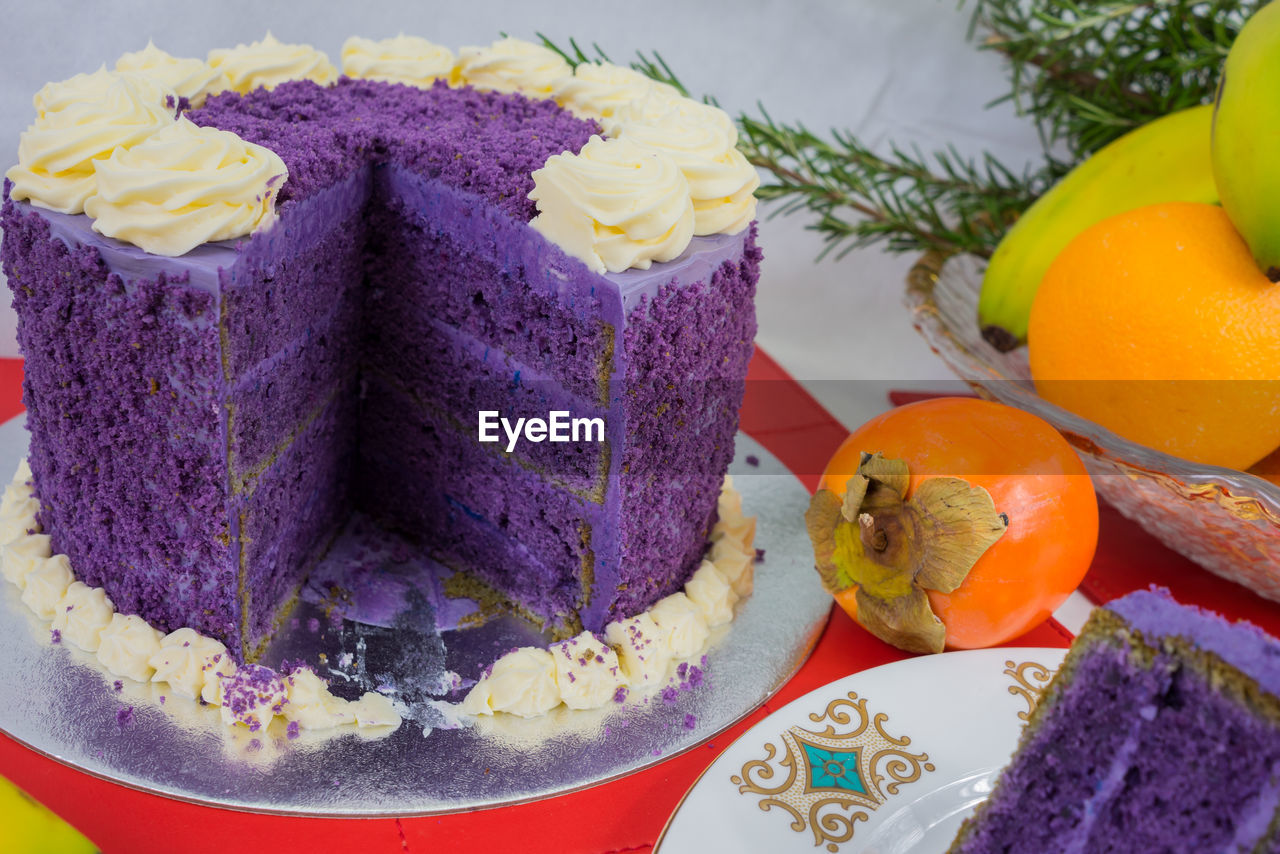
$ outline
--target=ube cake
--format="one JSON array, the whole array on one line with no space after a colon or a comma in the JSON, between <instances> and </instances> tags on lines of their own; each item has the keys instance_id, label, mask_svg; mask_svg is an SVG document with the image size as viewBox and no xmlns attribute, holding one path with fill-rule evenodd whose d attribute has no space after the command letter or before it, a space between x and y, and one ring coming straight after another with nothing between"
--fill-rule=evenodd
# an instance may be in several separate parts
<instances>
[{"instance_id":1,"label":"ube cake","mask_svg":"<svg viewBox=\"0 0 1280 854\"><path fill-rule=\"evenodd\" d=\"M1229 623L1213 613L1176 603L1165 590L1137 591L1094 611L1023 732L1015 757L1001 773L992 795L964 825L950 851L971 854L997 852L1280 852L1280 642L1248 623Z\"/></svg>"},{"instance_id":2,"label":"ube cake","mask_svg":"<svg viewBox=\"0 0 1280 854\"><path fill-rule=\"evenodd\" d=\"M119 612L140 615L163 632L186 626L226 643L241 660L251 660L286 613L308 573L355 510L415 540L453 572L449 590L509 607L563 635L603 628L681 588L703 556L733 444L755 325L753 299L761 255L749 217L730 230L693 236L674 257L620 272L600 272L535 229L534 173L556 155L579 153L603 128L546 98L438 82L426 88L343 78L330 86L302 80L213 95L179 121L229 131L278 155L289 175L275 196L278 219L268 228L166 258L97 232L89 216L54 212L5 189L3 262L18 314L33 477L41 505L39 522L82 581L105 589ZM477 414L484 409L514 420L559 411L603 421L602 441L487 443L477 441Z\"/></svg>"}]
</instances>

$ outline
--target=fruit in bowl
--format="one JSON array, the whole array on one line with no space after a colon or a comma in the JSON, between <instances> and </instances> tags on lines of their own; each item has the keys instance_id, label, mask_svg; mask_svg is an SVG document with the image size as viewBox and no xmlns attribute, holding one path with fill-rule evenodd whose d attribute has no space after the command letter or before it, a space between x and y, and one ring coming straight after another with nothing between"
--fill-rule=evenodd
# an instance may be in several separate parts
<instances>
[{"instance_id":1,"label":"fruit in bowl","mask_svg":"<svg viewBox=\"0 0 1280 854\"><path fill-rule=\"evenodd\" d=\"M1148 357L1153 372L1138 380L1092 381L1091 400L1055 405L1044 365L1037 368L1040 395L1036 391L1026 349L984 336L982 301L992 302L991 289L1017 289L1028 321L1042 282L1038 277L991 276L999 268L972 255L929 253L910 271L906 296L915 327L950 367L981 395L1031 411L1053 424L1083 457L1099 495L1172 548L1211 571L1280 602L1280 447L1267 454L1269 412L1264 397L1280 398L1280 364L1265 354L1252 366L1247 352L1266 353L1276 325L1263 308L1248 323L1248 315L1272 298L1263 280L1270 271L1259 234L1280 215L1279 160L1280 104L1275 57L1280 55L1280 3L1260 6L1228 51L1221 39L1238 25L1208 9L1215 40L1228 55L1225 84L1220 87L1217 124L1194 132L1199 151L1209 148L1209 173L1216 171L1226 217L1240 234L1229 253L1192 245L1202 238L1178 239L1163 254L1147 244L1132 261L1161 256L1155 263L1172 276L1169 287L1149 281L1143 268L1114 269L1106 281L1083 282L1081 289L1095 288L1094 300L1120 302L1133 295L1125 283L1130 276L1147 283L1145 293L1122 323L1135 326L1146 351L1104 334L1090 316L1050 319L1050 324L1086 323L1061 360L1101 372ZM1214 279L1230 278L1218 262L1229 257L1240 263L1242 241L1253 255L1231 288L1234 292L1250 282L1261 302L1233 306L1190 284L1190 296L1174 296L1187 285L1180 259L1191 256L1215 267ZM1231 468L1192 461L1127 438L1129 421L1156 433L1195 437L1205 413L1211 430L1222 431L1211 443L1228 449ZM1156 390L1159 379L1201 388L1157 417L1117 389L1145 384ZM1108 215L1128 216L1139 202L1156 203L1163 200L1129 196L1123 168L1090 190L1125 204ZM1009 229L998 252L1033 252L1035 229ZM1168 103L1185 103L1181 95L1201 96L1204 81L1175 87ZM1070 410L1091 405L1128 415L1116 420L1093 410L1088 418ZM1098 344L1129 346L1122 359L1102 358ZM1188 158L1182 171L1205 174L1205 156ZM1202 342L1176 366L1171 356L1190 340ZM1208 62L1189 44L1177 62ZM1059 253L1050 249L1034 259L1047 270ZM1209 362L1216 366L1218 380L1195 379ZM1233 410L1233 396L1241 396L1255 415ZM1238 331L1234 338L1213 335L1226 322ZM1192 24L1192 17L1165 21L1170 29ZM1170 305L1185 298L1201 306ZM1053 226L1064 221L1058 217L1040 220ZM1172 197L1162 202L1194 201Z\"/></svg>"},{"instance_id":2,"label":"fruit in bowl","mask_svg":"<svg viewBox=\"0 0 1280 854\"><path fill-rule=\"evenodd\" d=\"M1244 470L1280 445L1280 289L1259 270L1247 246L1221 207L1190 203L1171 203L1140 208L1107 219L1078 235L1053 261L1035 296L1029 327L1029 361L1037 392L1042 397L1136 442L1190 461Z\"/></svg>"},{"instance_id":3,"label":"fruit in bowl","mask_svg":"<svg viewBox=\"0 0 1280 854\"><path fill-rule=\"evenodd\" d=\"M1228 54L1210 130L1170 116L1138 129L1087 160L1044 196L1006 236L985 273L978 322L988 323L995 298L1014 289L1030 307L1027 324L1030 370L1039 396L1135 442L1193 463L1245 470L1280 446L1280 284L1280 229L1276 228L1280 210L1280 65L1280 4L1264 6L1244 26ZM1064 194L1070 199L1100 197L1131 202L1076 233L1061 249L1027 234L1027 221L1057 238L1083 221L1079 215L1044 221L1037 209ZM1164 200L1150 187L1151 165L1134 158L1157 151L1168 127L1200 138L1185 139L1184 162L1160 165L1170 174ZM1224 207L1186 200L1186 176L1202 176L1209 170ZM1032 253L1046 272L1011 283L1004 259ZM1112 158L1117 147L1131 160L1131 173L1091 165Z\"/></svg>"}]
</instances>

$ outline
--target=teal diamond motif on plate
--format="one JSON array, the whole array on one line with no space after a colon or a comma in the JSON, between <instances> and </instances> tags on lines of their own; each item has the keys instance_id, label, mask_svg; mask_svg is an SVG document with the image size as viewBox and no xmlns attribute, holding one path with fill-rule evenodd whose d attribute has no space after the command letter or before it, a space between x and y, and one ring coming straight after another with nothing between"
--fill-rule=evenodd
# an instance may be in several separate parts
<instances>
[{"instance_id":1,"label":"teal diamond motif on plate","mask_svg":"<svg viewBox=\"0 0 1280 854\"><path fill-rule=\"evenodd\" d=\"M843 751L832 749L822 749L801 741L800 744L804 751L809 768L810 789L831 789L855 792L866 795L867 791L860 776L859 769L860 764L858 751Z\"/></svg>"}]
</instances>

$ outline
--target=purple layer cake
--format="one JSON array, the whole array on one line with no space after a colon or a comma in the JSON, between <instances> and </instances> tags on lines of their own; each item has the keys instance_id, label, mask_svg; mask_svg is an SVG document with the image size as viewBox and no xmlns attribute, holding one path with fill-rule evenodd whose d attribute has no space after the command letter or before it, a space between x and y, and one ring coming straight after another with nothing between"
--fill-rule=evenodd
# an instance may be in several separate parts
<instances>
[{"instance_id":1,"label":"purple layer cake","mask_svg":"<svg viewBox=\"0 0 1280 854\"><path fill-rule=\"evenodd\" d=\"M1011 763L1002 773L991 797L963 827L951 850L968 854L1002 852L1280 852L1280 642L1247 623L1232 624L1211 613L1176 603L1164 590L1135 592L1095 611L1030 720Z\"/></svg>"},{"instance_id":2,"label":"purple layer cake","mask_svg":"<svg viewBox=\"0 0 1280 854\"><path fill-rule=\"evenodd\" d=\"M330 89L299 81L245 95L224 92L188 115L196 124L226 129L276 152L289 168L274 226L249 238L202 246L176 259L154 256L91 231L89 218L54 213L5 196L3 260L19 318L32 469L42 505L39 521L84 582L104 587L120 612L141 614L163 631L189 625L251 660L286 612L308 572L355 509L415 538L454 573L453 590L504 603L560 633L599 629L681 588L703 553L733 443L755 327L753 300L760 258L753 231L696 238L678 259L646 269L597 275L530 228L532 174L553 154L578 151L599 128L550 102L438 84L430 89L344 79ZM498 410L508 419L560 410L605 420L603 443L478 443L477 410Z\"/></svg>"}]
</instances>

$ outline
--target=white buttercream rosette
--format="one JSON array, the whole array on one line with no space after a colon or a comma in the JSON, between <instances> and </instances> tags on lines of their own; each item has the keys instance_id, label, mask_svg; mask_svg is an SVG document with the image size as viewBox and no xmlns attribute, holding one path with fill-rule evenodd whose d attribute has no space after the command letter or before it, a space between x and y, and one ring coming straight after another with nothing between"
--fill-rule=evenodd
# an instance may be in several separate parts
<instances>
[{"instance_id":1,"label":"white buttercream rosette","mask_svg":"<svg viewBox=\"0 0 1280 854\"><path fill-rule=\"evenodd\" d=\"M351 78L403 84L427 89L438 79L450 80L455 66L455 57L451 50L422 38L400 34L393 38L375 40L353 36L344 43L341 54L343 74Z\"/></svg>"},{"instance_id":2,"label":"white buttercream rosette","mask_svg":"<svg viewBox=\"0 0 1280 854\"><path fill-rule=\"evenodd\" d=\"M642 101L653 95L670 99L680 98L680 94L674 87L656 81L633 69L604 62L583 62L574 68L573 73L557 81L552 94L557 103L580 117L604 120L637 101Z\"/></svg>"},{"instance_id":3,"label":"white buttercream rosette","mask_svg":"<svg viewBox=\"0 0 1280 854\"><path fill-rule=\"evenodd\" d=\"M73 214L82 212L85 200L97 191L95 163L110 156L114 150L128 149L174 121L175 98L173 92L152 79L138 75L109 72L102 68L92 74L81 74L67 80L46 85L33 99L38 118L19 138L19 163L5 173L13 185L11 197L59 212Z\"/></svg>"},{"instance_id":4,"label":"white buttercream rosette","mask_svg":"<svg viewBox=\"0 0 1280 854\"><path fill-rule=\"evenodd\" d=\"M224 73L229 81L226 87L244 95L259 87L271 90L283 82L309 80L320 85L329 85L337 80L338 72L324 53L309 45L281 43L269 31L262 40L228 49L218 49L209 52L207 62L214 70Z\"/></svg>"},{"instance_id":5,"label":"white buttercream rosette","mask_svg":"<svg viewBox=\"0 0 1280 854\"><path fill-rule=\"evenodd\" d=\"M566 153L549 158L545 166L533 173L535 187L528 196L537 203L539 214L529 225L596 272L618 272L634 267L646 270L654 261L672 261L687 247L694 229L694 209L687 182L675 160L662 152L644 148L625 139L603 139L594 135L578 154Z\"/></svg>"},{"instance_id":6,"label":"white buttercream rosette","mask_svg":"<svg viewBox=\"0 0 1280 854\"><path fill-rule=\"evenodd\" d=\"M163 86L173 91L178 97L187 99L189 106L195 108L203 104L207 95L229 88L229 82L224 73L211 67L203 60L192 58L177 58L158 48L150 40L143 50L123 54L114 65L117 72L133 72L154 79Z\"/></svg>"},{"instance_id":7,"label":"white buttercream rosette","mask_svg":"<svg viewBox=\"0 0 1280 854\"><path fill-rule=\"evenodd\" d=\"M503 38L486 47L470 46L460 48L456 71L456 81L482 91L492 91L505 94L518 93L537 98L549 98L552 94L556 83L566 76L572 74L572 69L562 56L545 47L516 38Z\"/></svg>"},{"instance_id":8,"label":"white buttercream rosette","mask_svg":"<svg viewBox=\"0 0 1280 854\"><path fill-rule=\"evenodd\" d=\"M97 193L84 203L96 231L135 244L151 254L178 256L201 244L240 236L271 224L275 217L274 199L288 172L278 155L264 147L250 143L229 132L200 127L183 117L130 150L117 150L107 160L97 162Z\"/></svg>"},{"instance_id":9,"label":"white buttercream rosette","mask_svg":"<svg viewBox=\"0 0 1280 854\"><path fill-rule=\"evenodd\" d=\"M607 123L612 134L647 149L664 152L674 158L688 181L695 210L695 235L739 233L755 218L756 204L754 193L760 182L756 171L736 147L737 133L731 119L723 110L685 98L672 98L658 94L629 104L615 111Z\"/></svg>"}]
</instances>

